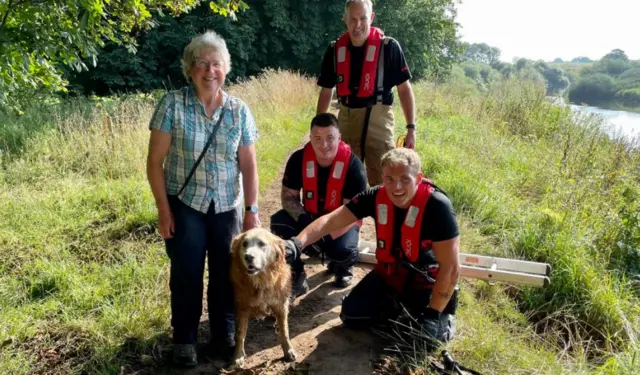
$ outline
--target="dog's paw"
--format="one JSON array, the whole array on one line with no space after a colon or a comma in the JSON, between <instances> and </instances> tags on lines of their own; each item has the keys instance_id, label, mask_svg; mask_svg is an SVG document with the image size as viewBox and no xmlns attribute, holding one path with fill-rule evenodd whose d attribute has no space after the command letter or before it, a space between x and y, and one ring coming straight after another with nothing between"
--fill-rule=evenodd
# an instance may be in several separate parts
<instances>
[{"instance_id":1,"label":"dog's paw","mask_svg":"<svg viewBox=\"0 0 640 375\"><path fill-rule=\"evenodd\" d=\"M239 357L235 358L232 363L231 368L234 369L239 368L243 368L245 359L244 355Z\"/></svg>"},{"instance_id":2,"label":"dog's paw","mask_svg":"<svg viewBox=\"0 0 640 375\"><path fill-rule=\"evenodd\" d=\"M292 362L296 361L297 355L294 349L290 349L285 353L284 359L288 362Z\"/></svg>"}]
</instances>

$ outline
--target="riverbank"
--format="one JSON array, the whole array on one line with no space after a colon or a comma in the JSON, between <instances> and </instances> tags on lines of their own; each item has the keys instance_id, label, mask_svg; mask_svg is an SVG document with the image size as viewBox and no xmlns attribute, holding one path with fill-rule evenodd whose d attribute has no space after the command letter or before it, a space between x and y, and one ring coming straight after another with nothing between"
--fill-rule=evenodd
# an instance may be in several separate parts
<instances>
[{"instance_id":1,"label":"riverbank","mask_svg":"<svg viewBox=\"0 0 640 375\"><path fill-rule=\"evenodd\" d=\"M599 121L598 117L603 121L602 128L608 135L616 139L622 139L632 143L640 142L640 108L621 109L617 108L607 108L585 105L579 105L571 103L567 103L563 98L555 97L547 97L551 102L562 107L567 106L579 116L590 117L597 117L591 120L587 119L585 121ZM577 118L576 121L583 121L583 119Z\"/></svg>"}]
</instances>

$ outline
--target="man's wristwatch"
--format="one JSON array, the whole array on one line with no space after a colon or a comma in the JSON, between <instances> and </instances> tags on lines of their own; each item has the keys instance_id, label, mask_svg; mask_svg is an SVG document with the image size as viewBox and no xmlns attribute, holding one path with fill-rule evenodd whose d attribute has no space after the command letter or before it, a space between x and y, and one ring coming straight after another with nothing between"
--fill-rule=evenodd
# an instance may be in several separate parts
<instances>
[{"instance_id":1,"label":"man's wristwatch","mask_svg":"<svg viewBox=\"0 0 640 375\"><path fill-rule=\"evenodd\" d=\"M416 129L416 125L414 124L407 124L406 127L406 129L414 129L414 130Z\"/></svg>"},{"instance_id":2,"label":"man's wristwatch","mask_svg":"<svg viewBox=\"0 0 640 375\"><path fill-rule=\"evenodd\" d=\"M256 205L249 205L251 206L246 206L245 209L246 212L251 212L257 214L258 212L258 206Z\"/></svg>"}]
</instances>

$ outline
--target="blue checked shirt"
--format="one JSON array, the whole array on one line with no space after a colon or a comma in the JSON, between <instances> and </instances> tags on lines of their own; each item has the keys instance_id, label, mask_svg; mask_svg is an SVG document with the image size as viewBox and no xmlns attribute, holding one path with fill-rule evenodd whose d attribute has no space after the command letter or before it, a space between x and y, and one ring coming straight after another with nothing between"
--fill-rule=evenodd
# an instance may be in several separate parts
<instances>
[{"instance_id":1,"label":"blue checked shirt","mask_svg":"<svg viewBox=\"0 0 640 375\"><path fill-rule=\"evenodd\" d=\"M243 199L241 176L239 167L238 150L240 146L252 145L258 137L255 121L249 108L243 101L222 91L223 95L224 117L205 156L201 161L186 187L178 198L187 205L206 214L212 201L216 213L236 209ZM172 137L171 146L164 163L165 186L169 195L176 195L182 186L203 149L221 113L221 108L215 110L212 117L208 117L203 106L196 96L193 86L188 86L165 94L157 106L150 122L149 128L169 133Z\"/></svg>"}]
</instances>

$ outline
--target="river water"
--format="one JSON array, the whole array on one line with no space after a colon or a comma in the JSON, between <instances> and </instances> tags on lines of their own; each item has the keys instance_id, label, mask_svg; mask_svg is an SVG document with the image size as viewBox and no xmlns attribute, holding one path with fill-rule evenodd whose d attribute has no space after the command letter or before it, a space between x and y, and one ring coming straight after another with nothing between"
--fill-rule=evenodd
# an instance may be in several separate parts
<instances>
[{"instance_id":1,"label":"river water","mask_svg":"<svg viewBox=\"0 0 640 375\"><path fill-rule=\"evenodd\" d=\"M630 140L636 139L636 140L640 139L640 113L615 110L610 110L589 106L579 106L570 104L571 109L576 112L601 116L605 119L606 126L605 129L611 136L621 135Z\"/></svg>"}]
</instances>

